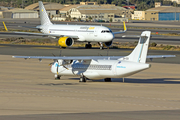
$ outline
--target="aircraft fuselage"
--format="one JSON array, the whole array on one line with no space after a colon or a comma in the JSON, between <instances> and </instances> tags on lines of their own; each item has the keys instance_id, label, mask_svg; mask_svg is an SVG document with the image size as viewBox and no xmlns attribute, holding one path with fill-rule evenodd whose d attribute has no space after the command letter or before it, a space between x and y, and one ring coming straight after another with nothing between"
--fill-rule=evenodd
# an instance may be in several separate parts
<instances>
[{"instance_id":1,"label":"aircraft fuselage","mask_svg":"<svg viewBox=\"0 0 180 120\"><path fill-rule=\"evenodd\" d=\"M57 74L61 76L66 75L71 75L84 76L87 78L92 79L96 79L113 78L120 78L128 76L136 73L142 70L149 68L150 66L149 64L145 64L132 62L115 60L105 60L91 61L89 64L89 61L82 61L74 60L72 63L72 64L61 66L63 65L58 65L58 62L54 62L54 63L51 67L51 72Z\"/></svg>"},{"instance_id":2,"label":"aircraft fuselage","mask_svg":"<svg viewBox=\"0 0 180 120\"><path fill-rule=\"evenodd\" d=\"M86 25L68 25L66 24L62 25L55 24L51 25L45 25L47 26L42 25L37 27L41 28L41 32L43 33L50 34L54 34L58 35L57 34L65 36L78 36L78 39L75 40L79 41L96 42L109 42L113 40L114 39L114 35L113 35L111 30L108 28L104 26L94 26L90 25L92 26Z\"/></svg>"}]
</instances>

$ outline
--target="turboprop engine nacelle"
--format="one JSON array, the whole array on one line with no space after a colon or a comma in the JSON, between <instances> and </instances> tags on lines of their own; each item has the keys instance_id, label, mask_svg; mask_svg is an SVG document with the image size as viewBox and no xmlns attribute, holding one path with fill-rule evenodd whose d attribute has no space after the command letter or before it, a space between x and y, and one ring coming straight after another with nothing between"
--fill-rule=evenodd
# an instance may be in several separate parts
<instances>
[{"instance_id":1,"label":"turboprop engine nacelle","mask_svg":"<svg viewBox=\"0 0 180 120\"><path fill-rule=\"evenodd\" d=\"M62 66L71 64L73 61L74 60L58 60L58 65Z\"/></svg>"},{"instance_id":2,"label":"turboprop engine nacelle","mask_svg":"<svg viewBox=\"0 0 180 120\"><path fill-rule=\"evenodd\" d=\"M74 44L74 40L72 38L68 37L61 37L60 39L59 37L58 44L62 47L69 47L73 45Z\"/></svg>"},{"instance_id":3,"label":"turboprop engine nacelle","mask_svg":"<svg viewBox=\"0 0 180 120\"><path fill-rule=\"evenodd\" d=\"M103 43L104 48L106 45L106 47L110 47L112 45L113 41L109 41L111 42L107 42Z\"/></svg>"}]
</instances>

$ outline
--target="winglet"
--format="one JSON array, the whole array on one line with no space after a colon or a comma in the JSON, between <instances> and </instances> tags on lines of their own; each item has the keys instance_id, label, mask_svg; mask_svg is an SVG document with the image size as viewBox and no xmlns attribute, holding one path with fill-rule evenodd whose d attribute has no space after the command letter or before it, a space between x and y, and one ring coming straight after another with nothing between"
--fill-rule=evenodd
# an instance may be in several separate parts
<instances>
[{"instance_id":1,"label":"winglet","mask_svg":"<svg viewBox=\"0 0 180 120\"><path fill-rule=\"evenodd\" d=\"M124 21L123 20L124 30L125 31L127 31L126 25Z\"/></svg>"},{"instance_id":2,"label":"winglet","mask_svg":"<svg viewBox=\"0 0 180 120\"><path fill-rule=\"evenodd\" d=\"M114 32L111 33L116 34L124 33L128 30L127 29L125 22L123 20L124 31Z\"/></svg>"},{"instance_id":3,"label":"winglet","mask_svg":"<svg viewBox=\"0 0 180 120\"><path fill-rule=\"evenodd\" d=\"M6 31L8 31L8 30L3 20L3 24Z\"/></svg>"}]
</instances>

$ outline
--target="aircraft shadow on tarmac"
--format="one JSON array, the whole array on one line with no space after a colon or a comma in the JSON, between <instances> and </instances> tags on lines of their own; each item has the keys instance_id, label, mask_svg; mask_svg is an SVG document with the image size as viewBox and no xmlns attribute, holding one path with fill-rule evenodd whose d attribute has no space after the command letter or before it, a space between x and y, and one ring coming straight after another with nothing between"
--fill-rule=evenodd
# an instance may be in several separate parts
<instances>
[{"instance_id":1,"label":"aircraft shadow on tarmac","mask_svg":"<svg viewBox=\"0 0 180 120\"><path fill-rule=\"evenodd\" d=\"M157 84L180 84L180 78L160 78L146 79L138 79L128 78L124 78L124 82L127 83L142 83ZM123 79L121 78L114 78L113 77L112 82L120 82L118 83L123 82ZM104 80L102 79L100 80L87 80L87 82L104 82ZM75 80L79 80L79 78L70 78L68 79Z\"/></svg>"},{"instance_id":2,"label":"aircraft shadow on tarmac","mask_svg":"<svg viewBox=\"0 0 180 120\"><path fill-rule=\"evenodd\" d=\"M40 84L37 85L49 86L53 86L64 85L79 85L79 83L63 83L59 82L61 83L52 83ZM59 79L59 81L60 81L60 80Z\"/></svg>"},{"instance_id":3,"label":"aircraft shadow on tarmac","mask_svg":"<svg viewBox=\"0 0 180 120\"><path fill-rule=\"evenodd\" d=\"M151 84L180 84L180 78L161 78L145 79L139 79L125 78L124 81L124 83L141 83L146 84L144 83L148 84L146 83ZM45 83L39 84L38 85L48 86L52 86L67 85L80 85L78 84L84 85L88 85L83 82L81 83L61 83L61 80L57 80L60 82L58 83L54 83L52 82L44 84ZM112 82L123 83L123 79L121 78L114 78L113 77ZM103 79L99 80L87 80L87 84L89 82L100 82L105 83ZM74 80L78 81L80 79L78 78L69 78L70 80Z\"/></svg>"},{"instance_id":4,"label":"aircraft shadow on tarmac","mask_svg":"<svg viewBox=\"0 0 180 120\"><path fill-rule=\"evenodd\" d=\"M58 49L60 50L64 50L68 49L70 50L73 49L71 50L76 49L86 49L87 51L87 49L88 48L82 47L68 47L70 48L62 49ZM114 49L121 50L134 50L130 48L131 49L127 48L116 48L110 47L109 49ZM89 49L88 50L94 49L97 50L102 50L98 47L91 47L93 48ZM108 50L108 49L106 46L105 48L102 49L104 50ZM58 48L57 46L56 48Z\"/></svg>"}]
</instances>

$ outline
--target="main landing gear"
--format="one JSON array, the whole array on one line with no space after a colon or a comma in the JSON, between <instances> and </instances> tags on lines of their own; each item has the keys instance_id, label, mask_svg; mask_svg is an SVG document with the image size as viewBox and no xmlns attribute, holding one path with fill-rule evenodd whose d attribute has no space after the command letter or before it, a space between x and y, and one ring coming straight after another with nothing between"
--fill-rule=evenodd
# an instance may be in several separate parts
<instances>
[{"instance_id":1,"label":"main landing gear","mask_svg":"<svg viewBox=\"0 0 180 120\"><path fill-rule=\"evenodd\" d=\"M105 78L104 81L107 82L111 82L111 78Z\"/></svg>"},{"instance_id":2,"label":"main landing gear","mask_svg":"<svg viewBox=\"0 0 180 120\"><path fill-rule=\"evenodd\" d=\"M87 49L91 49L92 47L92 46L89 41L88 44L85 45L86 50Z\"/></svg>"},{"instance_id":3,"label":"main landing gear","mask_svg":"<svg viewBox=\"0 0 180 120\"><path fill-rule=\"evenodd\" d=\"M86 50L87 49L91 49L92 47L92 46L89 41L88 44L85 45ZM98 42L99 45L101 50L105 49L104 48L103 43L102 42Z\"/></svg>"},{"instance_id":4,"label":"main landing gear","mask_svg":"<svg viewBox=\"0 0 180 120\"><path fill-rule=\"evenodd\" d=\"M86 82L86 77L82 76L81 75L79 82Z\"/></svg>"}]
</instances>

